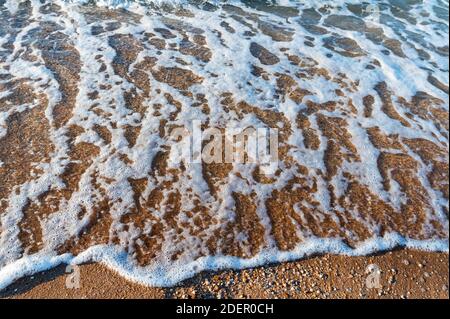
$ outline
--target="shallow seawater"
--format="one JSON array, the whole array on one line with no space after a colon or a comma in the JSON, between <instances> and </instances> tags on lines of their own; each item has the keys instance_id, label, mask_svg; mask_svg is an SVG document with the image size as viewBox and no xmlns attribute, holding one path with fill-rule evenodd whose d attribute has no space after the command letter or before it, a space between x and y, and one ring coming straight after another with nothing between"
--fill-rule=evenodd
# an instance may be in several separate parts
<instances>
[{"instance_id":1,"label":"shallow seawater","mask_svg":"<svg viewBox=\"0 0 450 319\"><path fill-rule=\"evenodd\" d=\"M448 0L334 1L76 1L0 0L0 289L20 277L63 263L102 262L130 279L151 285L170 286L203 270L247 267L329 252L356 256L403 246L434 251L448 251L448 148L449 132L448 63L449 45ZM181 130L219 133L220 145L231 142L225 133L246 128L263 129L277 134L277 158L267 171L266 163L250 160L250 151L239 160L228 160L224 151L216 152L215 162L195 160L184 153L206 152L211 135L205 134L198 144L190 145L193 135L173 135ZM243 140L236 148L252 144Z\"/></svg>"}]
</instances>

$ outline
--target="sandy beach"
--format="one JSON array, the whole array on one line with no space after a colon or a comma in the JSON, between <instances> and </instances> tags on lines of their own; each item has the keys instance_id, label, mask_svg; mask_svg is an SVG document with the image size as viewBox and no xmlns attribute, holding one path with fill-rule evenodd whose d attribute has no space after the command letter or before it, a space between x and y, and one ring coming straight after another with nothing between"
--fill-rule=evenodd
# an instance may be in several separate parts
<instances>
[{"instance_id":1,"label":"sandy beach","mask_svg":"<svg viewBox=\"0 0 450 319\"><path fill-rule=\"evenodd\" d=\"M449 45L448 2L439 0L331 1L88 1L0 0L0 285L6 298L448 298L449 179ZM64 289L68 277L62 264L80 265L80 289ZM147 286L126 281L127 273ZM115 272L105 268L101 262L114 265Z\"/></svg>"},{"instance_id":2,"label":"sandy beach","mask_svg":"<svg viewBox=\"0 0 450 319\"><path fill-rule=\"evenodd\" d=\"M80 289L66 289L67 276L65 266L57 267L56 269L21 279L0 293L1 298L84 298L115 299L130 298L134 299L173 298L181 299L208 298L226 299L231 298L243 299L254 298L272 299L277 298L316 299L347 298L396 298L409 299L424 298L449 299L449 256L445 253L431 253L409 250L398 250L365 257L350 257L331 255L309 258L304 260L238 271L204 272L171 288L152 288L133 283L124 279L116 273L99 264L88 264L80 267ZM369 274L367 268L370 264L379 266L381 288L367 286L366 280Z\"/></svg>"}]
</instances>

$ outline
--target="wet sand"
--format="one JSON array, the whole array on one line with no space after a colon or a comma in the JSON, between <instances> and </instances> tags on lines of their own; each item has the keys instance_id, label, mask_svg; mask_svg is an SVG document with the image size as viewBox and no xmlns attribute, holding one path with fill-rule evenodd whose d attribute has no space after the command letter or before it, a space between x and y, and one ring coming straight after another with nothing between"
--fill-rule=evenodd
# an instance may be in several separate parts
<instances>
[{"instance_id":1,"label":"wet sand","mask_svg":"<svg viewBox=\"0 0 450 319\"><path fill-rule=\"evenodd\" d=\"M299 298L303 299L332 298L449 298L449 259L447 253L432 253L410 250L398 250L372 256L362 257L350 257L335 255L325 255L298 261L238 271L204 272L172 288L147 287L127 281L116 273L99 264L88 264L80 267L80 289L66 289L67 276L64 265L56 269L21 279L0 293L2 298L135 298L276 298ZM377 284L372 280L368 287L366 283L368 275L367 268L371 264L380 268L380 288L370 288Z\"/></svg>"},{"instance_id":2,"label":"wet sand","mask_svg":"<svg viewBox=\"0 0 450 319\"><path fill-rule=\"evenodd\" d=\"M278 8L276 12L232 5L176 11L138 9L122 10L74 5L64 1L31 2L23 0L17 8L6 7L0 0L0 279L5 266L29 255L78 255L99 244L126 251L132 265L149 275L155 265L164 269L167 278L177 282L177 275L197 258L223 256L247 259L273 250L276 257L311 244L320 252L325 244L339 240L360 253L373 238L380 249L391 243L394 233L398 244L440 251L448 249L448 199L449 195L448 124L448 22L443 19L448 7L409 4L399 12L393 8L383 8L383 18L376 22L366 16L367 5L350 5L344 10L323 4L316 8ZM64 267L22 280L3 294L12 297L301 297L439 297L448 293L448 271L447 255L411 252L398 252L377 257L355 258L328 256L248 271L201 274L173 289L145 288L129 283L99 265L83 265L81 290L64 289ZM190 130L198 119L203 134L211 129L217 133L217 160L197 163L189 156L179 156L179 149L192 149L173 137L180 128L187 131L184 141L191 141ZM256 128L277 134L275 169L267 173L265 161L251 161L248 143L233 143ZM365 289L365 268L373 262L384 271L385 289ZM244 130L230 139L225 138L228 124ZM211 145L203 138L201 152L211 156ZM236 159L229 163L226 152L232 145ZM408 29L417 31L421 38L403 30L406 18Z\"/></svg>"}]
</instances>

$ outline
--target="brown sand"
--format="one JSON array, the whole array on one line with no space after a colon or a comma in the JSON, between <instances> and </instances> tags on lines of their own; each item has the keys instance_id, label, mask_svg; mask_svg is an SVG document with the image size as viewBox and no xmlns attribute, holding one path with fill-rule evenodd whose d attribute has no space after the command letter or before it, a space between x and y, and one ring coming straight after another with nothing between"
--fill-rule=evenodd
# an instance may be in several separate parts
<instances>
[{"instance_id":1,"label":"brown sand","mask_svg":"<svg viewBox=\"0 0 450 319\"><path fill-rule=\"evenodd\" d=\"M239 271L228 270L215 273L202 273L172 288L147 287L127 281L114 272L99 264L89 264L81 266L80 289L66 289L67 276L64 266L34 276L23 278L0 293L2 298L210 298L449 298L449 259L447 253L432 253L410 250L397 250L391 252L365 257L350 257L335 255L326 255L288 263ZM366 284L366 268L371 264L378 266L381 272L380 279L381 288L368 288Z\"/></svg>"},{"instance_id":2,"label":"brown sand","mask_svg":"<svg viewBox=\"0 0 450 319\"><path fill-rule=\"evenodd\" d=\"M280 251L293 250L305 237L340 238L350 246L393 232L408 238L420 240L448 239L448 206L437 206L432 203L448 201L448 101L420 90L410 98L395 95L394 83L381 81L374 86L375 97L367 94L360 103L360 74L336 74L290 43L295 35L289 30L239 8L226 5L224 21L252 21L259 26L251 32L271 36L273 43L265 41L264 46L249 39L248 49L253 58L247 87L260 95L259 78L276 85L275 94L269 98L276 106L288 99L297 104L303 103L294 121L278 109L243 100L233 86L223 88L218 75L204 72L207 62L220 63L224 72L235 73L234 64L218 60L208 45L224 39L219 32L214 36L184 21L187 13L161 21L167 28L156 28L144 33L122 34L118 28L140 23L141 17L123 10L83 9L83 13L100 43L96 56L88 58L77 50L78 36L63 32L66 26L33 16L36 8L29 2L21 2L17 17L4 10L0 10L0 27L8 25L8 45L2 45L0 64L6 72L0 83L0 112L8 111L5 135L0 138L0 216L8 215L11 195L23 197L17 239L22 255L33 255L47 248L49 220L74 215L77 219L57 227L74 230L51 245L57 254L70 253L76 255L92 246L103 244L123 247L142 266L147 266L162 256L175 260L181 256L225 255L246 258L257 255L273 239ZM399 251L371 257L324 256L297 262L249 270L201 274L172 289L146 288L126 281L100 265L81 266L82 285L80 289L65 289L64 267L21 280L2 293L7 297L118 297L295 297L448 297L448 254ZM245 123L252 113L264 127L279 130L279 169L273 178L264 177L252 164L238 173L231 163L202 163L202 175L213 201L206 201L193 184L192 172L183 163L179 167L169 164L173 143L170 135L186 118L197 118L206 127L224 129L224 123ZM61 98L55 105L50 104L51 90L36 85L36 80L14 76L6 56L15 54L17 48L25 50L20 58L39 64L54 76ZM377 188L383 188L390 196L375 194L362 173L350 167L365 167L363 154L368 149L351 134L355 124L367 132L370 142L380 153L369 168L377 166L382 179ZM399 57L407 58L399 43L364 26L363 20L327 14L325 27L365 32L369 40L374 38ZM326 37L324 45L333 52L354 59L355 65L373 60L355 41L337 33ZM86 89L82 65L98 65L98 82L87 93L88 99L80 99L79 88ZM365 284L367 265L375 263L382 271L382 289L368 289ZM63 183L43 187L38 194L28 193L28 183L45 180L49 175ZM383 130L385 123L374 116L378 98L383 113L399 127L398 131ZM40 14L50 13L70 20L64 8L50 2L39 8ZM291 156L297 151L306 152L323 163L324 171ZM323 82L333 84L335 100L316 102L314 95L327 96L326 86L320 85L312 92L305 90ZM111 158L123 172L140 171L129 175L115 174L103 164ZM51 169L53 154L64 154L61 174ZM224 217L215 210L225 202L236 203L229 209L233 218ZM158 153L145 165L132 154L149 154L158 148ZM428 81L445 93L449 88L430 74ZM290 137L303 135L304 147L289 143ZM17 36L30 21L38 25L26 35ZM231 180L247 193L228 192ZM161 141L156 145L138 142L157 135ZM126 109L134 115L118 118L111 113ZM115 53L113 61L101 51L108 45ZM127 140L128 147L116 148L118 135ZM173 59L179 66L160 65L167 58ZM311 24L305 28L320 33L324 28ZM91 205L79 200L85 192L89 195ZM235 31L229 27L222 30L229 39ZM63 146L52 142L52 135L65 141ZM324 193L330 198L323 205L317 201ZM276 179L291 176L281 188ZM374 70L382 66L374 59L369 66ZM128 193L117 195L113 189L126 189ZM115 98L115 90L120 90L123 100ZM77 211L67 214L66 207L76 207ZM402 196L398 204L388 198L399 198L398 189ZM260 216L259 211L267 212L267 218ZM345 188L335 189L336 181ZM415 134L404 133L408 129Z\"/></svg>"}]
</instances>

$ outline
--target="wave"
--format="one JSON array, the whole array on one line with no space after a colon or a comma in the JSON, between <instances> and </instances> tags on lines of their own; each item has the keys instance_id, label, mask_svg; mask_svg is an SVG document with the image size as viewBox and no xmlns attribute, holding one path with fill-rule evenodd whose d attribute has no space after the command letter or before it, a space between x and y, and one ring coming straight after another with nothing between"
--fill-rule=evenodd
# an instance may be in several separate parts
<instances>
[{"instance_id":1,"label":"wave","mask_svg":"<svg viewBox=\"0 0 450 319\"><path fill-rule=\"evenodd\" d=\"M192 4L199 5L206 4L208 3L217 5L225 3L243 3L238 0L65 0L71 3L80 4L90 4L114 8L126 8L133 4L147 5L164 6L162 5L180 6ZM254 3L274 4L287 3L290 1L288 0L279 0L282 2L278 2L278 0L270 1L262 1L258 0Z\"/></svg>"},{"instance_id":2,"label":"wave","mask_svg":"<svg viewBox=\"0 0 450 319\"><path fill-rule=\"evenodd\" d=\"M395 234L388 234L383 238L368 240L360 245L357 249L351 248L338 240L320 239L308 241L296 249L288 252L281 252L274 250L261 251L257 256L249 259L243 259L231 256L205 256L191 262L179 264L160 265L152 269L140 269L127 259L127 253L105 245L92 247L77 256L66 254L57 256L39 255L28 256L8 265L0 270L0 290L6 288L18 279L54 268L62 264L73 265L80 265L93 262L98 262L112 270L116 271L119 275L133 282L154 287L171 287L204 271L217 271L227 269L233 269L237 270L277 263L293 261L320 254L339 254L349 256L362 256L400 248L415 249L432 252L449 252L448 241L442 240L431 241L409 240Z\"/></svg>"},{"instance_id":3,"label":"wave","mask_svg":"<svg viewBox=\"0 0 450 319\"><path fill-rule=\"evenodd\" d=\"M103 262L130 279L153 285L171 285L200 271L247 267L301 258L316 253L362 255L399 246L434 251L448 251L448 106L448 5L441 1L401 1L402 8L386 3L376 8L353 1L279 1L286 6L258 6L260 1L242 1L243 5L206 8L193 6L183 10L148 10L127 1L95 1L99 5L125 7L129 10L107 10L88 5L88 1L0 1L0 289L18 278L62 263ZM180 156L181 147L170 133L177 128L212 128L219 132L242 127L262 128L279 132L279 160L275 171L265 175L258 163L225 162L199 163Z\"/></svg>"}]
</instances>

